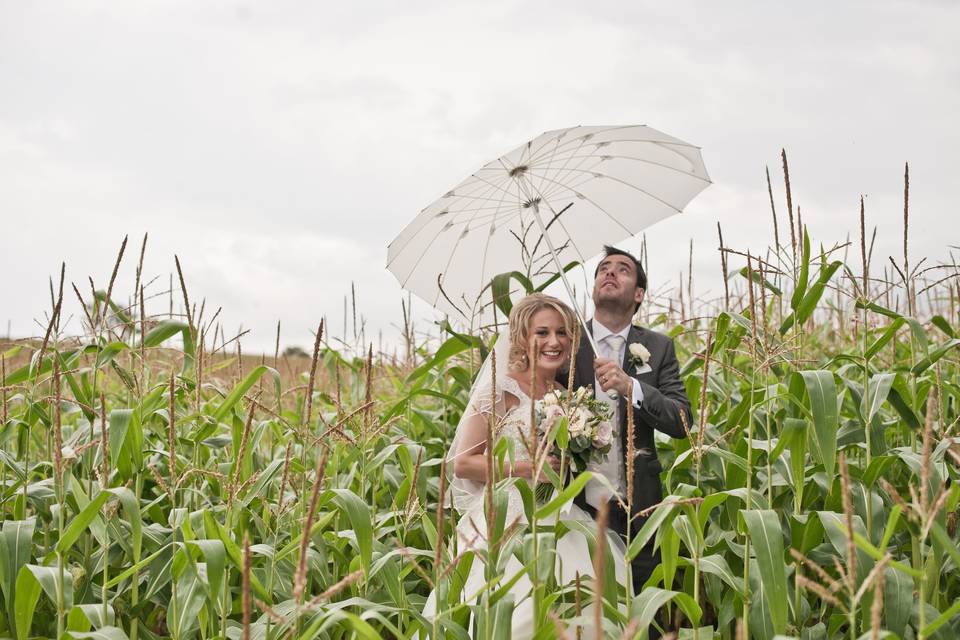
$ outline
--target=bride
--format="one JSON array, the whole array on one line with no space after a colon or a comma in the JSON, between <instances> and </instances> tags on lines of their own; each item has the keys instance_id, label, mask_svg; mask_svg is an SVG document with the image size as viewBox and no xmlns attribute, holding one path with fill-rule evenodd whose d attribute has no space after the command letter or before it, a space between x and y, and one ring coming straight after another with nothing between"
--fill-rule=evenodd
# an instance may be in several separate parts
<instances>
[{"instance_id":1,"label":"bride","mask_svg":"<svg viewBox=\"0 0 960 640\"><path fill-rule=\"evenodd\" d=\"M516 484L523 481L532 487L547 480L543 467L546 463L558 471L560 461L551 455L538 471L529 453L531 404L558 388L557 375L569 362L576 319L572 310L558 299L542 294L532 294L517 302L509 315L509 334L499 336L494 351L494 367L489 357L480 371L447 457L453 507L461 514L457 528L458 552L471 551L477 552L462 590L462 597L469 605L478 605L491 574L500 577L492 591L516 578L509 590L514 602L511 625L513 638L532 638L540 623L535 619L534 586L517 555L522 555L523 535L530 532L521 493ZM594 564L585 533L596 529L591 517L570 500L556 513L538 521L538 531L557 531L553 571L557 587L562 589L579 579L585 591L593 587ZM485 491L488 478L487 430L493 417L495 447L503 439L509 452L497 476L511 478L497 483L497 492L506 491L506 516L502 526L503 536L491 545L502 552L499 564L489 573L485 563L497 554L488 555ZM608 536L604 575L615 575L618 585L625 582L624 547L618 536ZM437 611L436 592L431 594L422 613L429 621ZM592 613L579 618L582 630L592 633ZM558 518L566 526L556 527ZM500 469L496 456L493 464Z\"/></svg>"}]
</instances>

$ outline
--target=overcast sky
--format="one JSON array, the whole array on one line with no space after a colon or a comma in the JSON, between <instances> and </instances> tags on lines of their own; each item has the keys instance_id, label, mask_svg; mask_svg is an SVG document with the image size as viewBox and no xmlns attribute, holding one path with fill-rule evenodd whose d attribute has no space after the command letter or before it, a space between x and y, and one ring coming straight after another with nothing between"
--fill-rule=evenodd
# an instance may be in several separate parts
<instances>
[{"instance_id":1,"label":"overcast sky","mask_svg":"<svg viewBox=\"0 0 960 640\"><path fill-rule=\"evenodd\" d=\"M117 290L129 296L141 237L149 231L145 273L162 277L151 289L161 292L179 254L192 298L219 307L229 329L250 328L244 350L272 349L276 321L283 319L282 344L310 344L310 330L327 314L335 334L342 333L343 298L354 281L369 334L396 340L403 292L385 268L386 246L419 211L481 165L545 130L581 124L646 124L701 147L714 184L679 215L649 229L651 287L664 285L686 268L688 240L695 241L694 275L702 294L719 287L716 222L731 246L761 250L773 235L763 166L771 165L780 215L785 213L778 160L781 146L789 153L794 197L815 239L832 244L856 228L859 195L866 194L868 223L880 225L877 254L900 254L903 162L911 162L912 254L942 260L959 240L960 156L960 4L953 2L519 2L236 2L220 1L56 2L0 0L0 334L33 335L49 304L48 279L66 261L68 280L105 287L123 234L132 237ZM65 311L81 313L72 295Z\"/></svg>"}]
</instances>

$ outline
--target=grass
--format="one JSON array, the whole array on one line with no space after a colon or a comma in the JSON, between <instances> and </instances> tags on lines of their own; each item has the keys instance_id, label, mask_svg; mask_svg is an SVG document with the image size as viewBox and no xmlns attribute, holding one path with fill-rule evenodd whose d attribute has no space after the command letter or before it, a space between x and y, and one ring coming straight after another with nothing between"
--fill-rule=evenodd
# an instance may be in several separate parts
<instances>
[{"instance_id":1,"label":"grass","mask_svg":"<svg viewBox=\"0 0 960 640\"><path fill-rule=\"evenodd\" d=\"M172 287L190 313L145 317L141 281L143 239L134 305L115 305L112 288L125 251L121 250L106 290L81 294L87 312L84 336L64 337L59 328L65 277L54 290L47 338L0 345L3 385L0 400L0 633L8 637L141 638L227 638L465 637L470 611L461 601L464 577L475 557L458 549L451 537L454 516L440 498L442 460L490 335L443 334L431 341L416 342L404 306L406 353L399 358L335 345L320 325L312 356L247 355L189 300L182 269ZM519 558L535 578L543 638L575 636L569 626L598 592L606 593L605 624L611 637L640 637L651 623L682 638L807 638L960 638L960 555L957 536L960 396L959 277L955 265L912 266L907 257L909 212L905 205L904 254L879 278L862 214L858 265L847 242L818 250L789 203L787 235L781 218L774 246L757 257L719 244L727 283L722 300L697 300L689 272L676 293L653 292L643 311L649 325L674 337L695 419L688 439L659 442L666 498L641 527L630 552L655 539L663 559L646 589L632 597L589 580L558 586L536 566L554 531L535 531L531 545L518 544L525 532L501 522L487 557L491 584L475 613L484 637L503 637L513 604L499 587L512 577L497 570L511 554ZM419 613L432 588L440 593L440 616L426 621ZM492 509L503 494L500 486L489 495Z\"/></svg>"}]
</instances>

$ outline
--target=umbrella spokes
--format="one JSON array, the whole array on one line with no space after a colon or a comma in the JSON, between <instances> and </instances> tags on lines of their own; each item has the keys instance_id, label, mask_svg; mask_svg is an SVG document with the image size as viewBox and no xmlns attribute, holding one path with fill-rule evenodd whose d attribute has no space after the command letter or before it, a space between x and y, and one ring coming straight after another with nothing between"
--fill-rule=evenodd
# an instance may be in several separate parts
<instances>
[{"instance_id":1,"label":"umbrella spokes","mask_svg":"<svg viewBox=\"0 0 960 640\"><path fill-rule=\"evenodd\" d=\"M583 262L602 251L604 246L631 236L663 218L676 214L710 182L698 148L646 126L597 126L548 131L478 169L418 215L389 246L387 265L403 286L436 308L461 315L472 325L475 314L489 313L489 297L484 294L495 275L517 272L538 287L559 273L577 309L561 263Z\"/></svg>"}]
</instances>

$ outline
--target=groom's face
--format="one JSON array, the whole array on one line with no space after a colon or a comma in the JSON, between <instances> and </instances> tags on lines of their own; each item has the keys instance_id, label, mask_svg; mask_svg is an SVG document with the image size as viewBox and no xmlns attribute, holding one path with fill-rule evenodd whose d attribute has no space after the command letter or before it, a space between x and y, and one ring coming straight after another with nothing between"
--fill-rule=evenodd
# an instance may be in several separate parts
<instances>
[{"instance_id":1,"label":"groom's face","mask_svg":"<svg viewBox=\"0 0 960 640\"><path fill-rule=\"evenodd\" d=\"M597 269L593 290L593 300L596 306L616 304L632 310L635 304L642 302L644 290L637 286L637 278L636 267L633 261L626 256L618 255L612 255L603 259Z\"/></svg>"}]
</instances>

